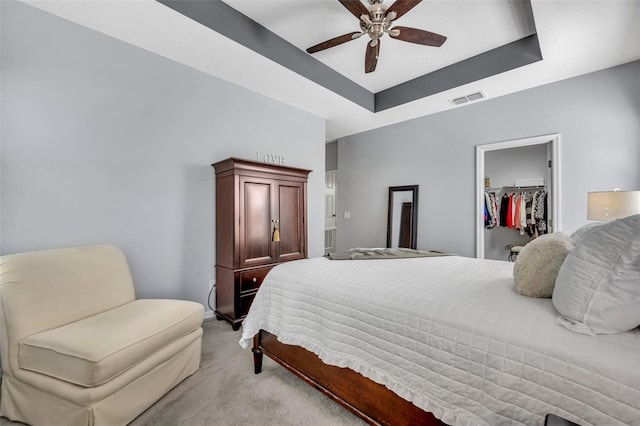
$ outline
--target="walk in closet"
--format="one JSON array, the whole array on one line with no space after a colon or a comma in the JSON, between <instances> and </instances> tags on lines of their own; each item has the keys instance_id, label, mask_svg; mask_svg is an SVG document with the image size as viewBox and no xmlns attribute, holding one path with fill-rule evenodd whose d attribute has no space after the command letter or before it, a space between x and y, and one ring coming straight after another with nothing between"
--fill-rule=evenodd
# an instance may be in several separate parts
<instances>
[{"instance_id":1,"label":"walk in closet","mask_svg":"<svg viewBox=\"0 0 640 426\"><path fill-rule=\"evenodd\" d=\"M517 253L517 247L523 246L534 238L553 231L553 222L552 171L552 149L551 142L523 146L509 147L484 152L484 191L481 208L483 224L484 250L484 258L500 260L515 260Z\"/></svg>"}]
</instances>

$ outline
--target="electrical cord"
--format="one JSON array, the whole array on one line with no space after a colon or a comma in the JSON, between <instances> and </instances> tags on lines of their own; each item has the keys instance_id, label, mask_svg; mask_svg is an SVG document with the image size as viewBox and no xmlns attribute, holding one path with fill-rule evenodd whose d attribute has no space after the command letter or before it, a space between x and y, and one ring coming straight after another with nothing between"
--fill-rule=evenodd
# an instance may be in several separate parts
<instances>
[{"instance_id":1,"label":"electrical cord","mask_svg":"<svg viewBox=\"0 0 640 426\"><path fill-rule=\"evenodd\" d=\"M208 306L213 313L214 310L210 303L210 298L212 293L215 288L215 283L213 286L212 285L208 294L207 302Z\"/></svg>"}]
</instances>

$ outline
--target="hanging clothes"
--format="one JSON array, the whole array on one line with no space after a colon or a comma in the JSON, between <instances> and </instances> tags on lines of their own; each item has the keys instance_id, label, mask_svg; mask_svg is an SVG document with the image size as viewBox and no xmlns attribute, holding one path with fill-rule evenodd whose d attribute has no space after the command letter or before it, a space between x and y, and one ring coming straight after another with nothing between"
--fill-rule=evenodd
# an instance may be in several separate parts
<instances>
[{"instance_id":1,"label":"hanging clothes","mask_svg":"<svg viewBox=\"0 0 640 426\"><path fill-rule=\"evenodd\" d=\"M534 236L534 226L535 220L533 216L533 211L532 207L534 198L534 195L530 192L528 192L526 198L526 232L529 237Z\"/></svg>"},{"instance_id":2,"label":"hanging clothes","mask_svg":"<svg viewBox=\"0 0 640 426\"><path fill-rule=\"evenodd\" d=\"M547 199L545 191L538 191L535 204L535 210L534 214L536 226L539 234L543 234L547 233L548 229L547 224Z\"/></svg>"},{"instance_id":3,"label":"hanging clothes","mask_svg":"<svg viewBox=\"0 0 640 426\"><path fill-rule=\"evenodd\" d=\"M507 193L504 193L501 199L500 206L500 226L505 227L507 227L507 220L509 208L509 197Z\"/></svg>"},{"instance_id":4,"label":"hanging clothes","mask_svg":"<svg viewBox=\"0 0 640 426\"><path fill-rule=\"evenodd\" d=\"M513 228L514 226L514 221L513 223L514 215L514 195L513 193L509 195L509 199L507 221L507 227L509 228Z\"/></svg>"},{"instance_id":5,"label":"hanging clothes","mask_svg":"<svg viewBox=\"0 0 640 426\"><path fill-rule=\"evenodd\" d=\"M530 198L530 194L526 192L521 194L520 220L520 235L524 235L527 231L527 212L526 214L527 207L527 203ZM529 205L530 207L530 200Z\"/></svg>"},{"instance_id":6,"label":"hanging clothes","mask_svg":"<svg viewBox=\"0 0 640 426\"><path fill-rule=\"evenodd\" d=\"M515 196L514 218L514 228L518 230L520 230L521 225L520 216L520 212L522 204L522 195L518 193Z\"/></svg>"},{"instance_id":7,"label":"hanging clothes","mask_svg":"<svg viewBox=\"0 0 640 426\"><path fill-rule=\"evenodd\" d=\"M499 208L495 192L485 192L484 217L484 224L485 228L490 229L494 227L499 225L500 220L499 215Z\"/></svg>"},{"instance_id":8,"label":"hanging clothes","mask_svg":"<svg viewBox=\"0 0 640 426\"><path fill-rule=\"evenodd\" d=\"M543 190L532 192L523 190L509 193L504 192L499 202L494 192L485 192L485 226L489 229L498 226L507 227L518 230L521 235L528 235L532 237L536 237L542 234L548 233L547 214L548 216L547 199L547 192Z\"/></svg>"},{"instance_id":9,"label":"hanging clothes","mask_svg":"<svg viewBox=\"0 0 640 426\"><path fill-rule=\"evenodd\" d=\"M491 221L490 221L488 208L487 201L486 193L485 193L484 212L484 227L486 228L490 228Z\"/></svg>"}]
</instances>

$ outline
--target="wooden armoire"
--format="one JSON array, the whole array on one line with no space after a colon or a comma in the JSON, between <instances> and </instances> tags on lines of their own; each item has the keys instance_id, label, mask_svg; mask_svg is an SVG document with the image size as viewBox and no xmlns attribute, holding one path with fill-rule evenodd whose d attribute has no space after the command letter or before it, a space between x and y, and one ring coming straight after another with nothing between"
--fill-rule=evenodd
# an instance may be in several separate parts
<instances>
[{"instance_id":1,"label":"wooden armoire","mask_svg":"<svg viewBox=\"0 0 640 426\"><path fill-rule=\"evenodd\" d=\"M213 164L216 178L216 302L215 316L219 320L224 319L231 323L234 330L238 329L249 308L258 289L269 270L279 263L307 258L307 181L310 170L270 164L235 158L229 158Z\"/></svg>"}]
</instances>

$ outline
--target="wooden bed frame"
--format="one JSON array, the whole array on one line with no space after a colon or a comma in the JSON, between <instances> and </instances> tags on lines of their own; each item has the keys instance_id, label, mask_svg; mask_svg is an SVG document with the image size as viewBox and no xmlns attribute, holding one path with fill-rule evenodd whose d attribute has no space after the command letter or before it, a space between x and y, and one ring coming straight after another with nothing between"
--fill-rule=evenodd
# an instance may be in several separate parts
<instances>
[{"instance_id":1,"label":"wooden bed frame","mask_svg":"<svg viewBox=\"0 0 640 426\"><path fill-rule=\"evenodd\" d=\"M255 375L262 371L262 359L264 354L296 375L306 382L367 422L374 425L413 425L444 426L445 424L435 418L433 414L422 410L399 396L384 386L373 381L350 369L333 366L323 363L318 356L299 346L287 345L278 341L276 336L262 330L254 338L253 350Z\"/></svg>"}]
</instances>

